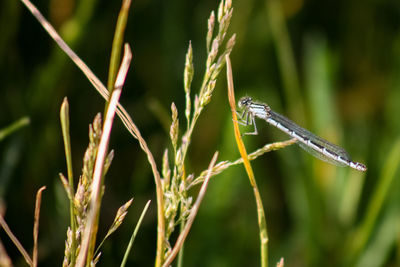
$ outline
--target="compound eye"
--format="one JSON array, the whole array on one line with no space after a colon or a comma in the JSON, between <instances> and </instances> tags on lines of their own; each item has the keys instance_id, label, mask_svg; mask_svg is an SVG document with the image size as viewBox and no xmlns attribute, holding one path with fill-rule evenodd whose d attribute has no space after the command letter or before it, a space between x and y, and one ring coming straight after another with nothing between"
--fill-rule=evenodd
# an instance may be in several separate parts
<instances>
[{"instance_id":1,"label":"compound eye","mask_svg":"<svg viewBox=\"0 0 400 267\"><path fill-rule=\"evenodd\" d=\"M241 108L245 106L249 106L247 105L251 104L252 100L252 98L248 97L243 97L239 100L238 105L238 107Z\"/></svg>"},{"instance_id":2,"label":"compound eye","mask_svg":"<svg viewBox=\"0 0 400 267\"><path fill-rule=\"evenodd\" d=\"M238 102L238 107L241 108L243 107L245 99L243 98L241 98Z\"/></svg>"}]
</instances>

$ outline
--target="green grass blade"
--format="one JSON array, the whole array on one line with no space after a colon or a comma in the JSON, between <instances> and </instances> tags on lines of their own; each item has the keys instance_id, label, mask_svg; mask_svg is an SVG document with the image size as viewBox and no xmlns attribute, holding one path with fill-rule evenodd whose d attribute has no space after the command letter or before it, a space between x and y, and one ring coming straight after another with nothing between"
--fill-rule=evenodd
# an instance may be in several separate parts
<instances>
[{"instance_id":1,"label":"green grass blade","mask_svg":"<svg viewBox=\"0 0 400 267\"><path fill-rule=\"evenodd\" d=\"M70 129L69 108L69 104L67 98L65 97L61 106L60 115L60 119L62 128L62 132L64 144L66 160L67 164L68 175L70 198L69 196L70 208L70 220L72 237L71 240L71 251L75 251L77 246L76 241L75 232L76 234L76 227L74 209L74 201L73 197L75 193L74 192L73 170L72 161L72 157L70 135ZM75 263L75 253L71 253L71 264L74 265Z\"/></svg>"},{"instance_id":2,"label":"green grass blade","mask_svg":"<svg viewBox=\"0 0 400 267\"><path fill-rule=\"evenodd\" d=\"M110 93L113 89L117 73L120 65L120 61L122 46L124 38L124 35L128 19L129 11L131 0L123 0L122 6L119 14L115 31L114 39L113 40L111 56L109 68L109 73L108 78L107 87Z\"/></svg>"},{"instance_id":3,"label":"green grass blade","mask_svg":"<svg viewBox=\"0 0 400 267\"><path fill-rule=\"evenodd\" d=\"M132 235L127 248L124 255L122 262L120 266L123 267L125 266L129 253L133 245L134 240L136 236L140 226L149 206L151 201L149 200L145 206L139 219L136 226L134 231Z\"/></svg>"},{"instance_id":4,"label":"green grass blade","mask_svg":"<svg viewBox=\"0 0 400 267\"><path fill-rule=\"evenodd\" d=\"M0 141L2 141L4 139L9 135L10 135L21 128L29 124L30 122L30 121L29 117L24 117L16 121L10 125L0 130Z\"/></svg>"}]
</instances>

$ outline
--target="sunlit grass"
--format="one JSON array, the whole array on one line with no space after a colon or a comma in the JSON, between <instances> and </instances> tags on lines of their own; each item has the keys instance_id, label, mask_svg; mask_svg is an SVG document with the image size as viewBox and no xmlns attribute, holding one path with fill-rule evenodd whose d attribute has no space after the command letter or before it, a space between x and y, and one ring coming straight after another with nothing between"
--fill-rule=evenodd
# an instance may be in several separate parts
<instances>
[{"instance_id":1,"label":"sunlit grass","mask_svg":"<svg viewBox=\"0 0 400 267\"><path fill-rule=\"evenodd\" d=\"M132 2L133 13L129 14L131 1L123 1L117 23L108 27L98 15L105 14L96 1L80 1L65 23L56 25L62 37L30 6L31 10L65 53L56 46L47 56L38 50L39 62L32 65L31 59L15 55L15 49L5 45L20 39L3 40L0 44L0 59L7 58L6 67L16 61L27 62L20 74L26 81L6 81L16 76L4 70L3 105L9 109L2 113L6 121L0 128L0 140L5 149L0 171L1 198L9 201L6 214L1 216L2 226L27 263L32 266L45 264L65 242L64 266L73 266L81 252L80 266L111 261L112 257L124 265L141 263L185 266L195 262L205 266L218 265L240 266L259 261L260 265L297 266L399 266L399 167L398 120L400 80L397 69L400 65L400 38L394 36L393 3L365 1L360 12L349 2L329 21L319 21L326 12L304 2L289 3L273 0L260 5L255 1L237 2L221 1L217 12L212 12L207 22L203 3L185 4L172 2L158 7ZM235 101L231 94L231 117L226 94L224 69L226 55L232 59L237 95L253 94L302 126L348 150L355 160L366 163L369 172L361 174L349 169L332 166L313 158L294 146L295 139L281 142L278 130L261 125L259 136L245 139L247 150L251 147L254 152L247 154L236 124ZM109 100L114 90L124 42L132 39L133 61L128 80L131 85L124 98L115 110L133 139L125 145L133 146L125 172L118 177L105 175L115 154L118 163L123 161L120 147L103 148L100 173L93 188L93 176ZM34 210L34 193L44 182L48 189L43 192L40 215L38 196L34 226L34 243L21 237L21 225L4 223L15 220L15 212L22 218L27 209ZM74 77L66 67L72 60L106 101L96 117L90 108L102 98L89 99L81 90L90 90L79 83L83 76ZM81 59L74 51L111 51L99 60L103 66L91 66L93 61ZM86 144L78 143L77 132L87 132L87 124L93 119L89 132L89 145L82 160L76 157ZM63 209L47 200L54 194L54 184L65 189L61 198L70 206ZM156 200L145 207L138 223L139 215L131 220L126 216L129 209L142 210L145 202L152 197ZM81 42L98 32L98 24L104 33L92 48ZM124 192L115 192L109 181L126 181L133 178ZM117 194L124 199L118 211L108 214ZM61 107L61 127L54 121L63 95L69 95ZM44 34L29 41L29 47L43 45ZM94 210L98 210L111 224L105 230ZM157 27L174 31L162 33L171 43L159 39ZM114 39L103 46L105 36L115 28ZM4 36L12 39L16 26L5 29ZM20 208L12 205L16 199L31 201ZM103 193L111 195L111 203L99 203ZM23 14L15 12L12 20L6 19L9 26ZM180 81L174 81L176 66L180 66ZM151 40L142 40L144 32L154 34ZM160 113L161 124L152 115L152 110ZM76 127L77 120L86 119L84 127ZM159 101L149 108L146 98ZM63 148L61 134L64 144L65 158L57 154ZM53 9L45 14L56 21ZM182 25L196 19L195 27ZM232 72L227 77L233 92ZM106 12L117 17L118 8ZM109 237L117 231L123 232L115 239ZM57 239L59 246L45 245ZM6 2L2 14L13 4ZM97 76L90 69L105 71ZM85 232L88 238L85 244L81 241ZM61 219L69 228L60 228ZM130 25L128 19L141 18ZM19 86L25 97L20 101ZM85 108L76 107L77 103L85 103ZM66 173L54 178L65 167ZM241 26L230 29L239 20ZM242 156L238 156L235 139ZM187 44L186 57L182 43ZM87 230L89 213L91 229ZM219 124L224 119L225 131ZM203 35L196 35L198 27ZM256 200L250 197L252 189ZM31 230L33 225L24 223ZM210 196L212 190L219 192Z\"/></svg>"}]
</instances>

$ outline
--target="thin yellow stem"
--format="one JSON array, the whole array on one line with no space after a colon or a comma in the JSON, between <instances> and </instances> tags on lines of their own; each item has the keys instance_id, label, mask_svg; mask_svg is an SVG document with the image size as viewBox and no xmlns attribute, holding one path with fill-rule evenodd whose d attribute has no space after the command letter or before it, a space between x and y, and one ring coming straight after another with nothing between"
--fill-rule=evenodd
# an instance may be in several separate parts
<instances>
[{"instance_id":1,"label":"thin yellow stem","mask_svg":"<svg viewBox=\"0 0 400 267\"><path fill-rule=\"evenodd\" d=\"M256 201L258 218L260 240L261 258L261 267L268 267L268 239L267 228L264 209L263 206L261 196L259 192L251 165L240 133L239 128L237 121L236 111L235 104L236 103L234 95L233 77L232 73L231 64L229 57L230 56L226 56L227 75L228 81L228 95L229 101L231 108L233 120L235 137L239 151L243 160L244 165L252 187L253 188L254 196Z\"/></svg>"}]
</instances>

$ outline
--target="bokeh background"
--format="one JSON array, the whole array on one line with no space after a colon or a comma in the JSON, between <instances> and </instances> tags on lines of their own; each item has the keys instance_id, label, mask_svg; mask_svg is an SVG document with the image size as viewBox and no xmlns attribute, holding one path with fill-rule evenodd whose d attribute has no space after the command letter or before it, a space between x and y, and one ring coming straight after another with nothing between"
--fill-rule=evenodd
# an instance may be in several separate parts
<instances>
[{"instance_id":1,"label":"bokeh background","mask_svg":"<svg viewBox=\"0 0 400 267\"><path fill-rule=\"evenodd\" d=\"M229 34L237 33L237 43L231 55L237 98L247 95L265 103L315 133L345 148L355 160L366 164L369 170L364 174L348 168L340 168L315 159L295 145L260 157L252 163L263 200L268 224L270 262L273 266L282 256L288 266L345 266L350 262L356 266L400 266L400 186L398 170L400 151L400 0L305 1L301 0L233 0L234 12ZM31 123L0 141L0 198L5 208L4 218L27 250L32 248L33 211L36 191L43 185L47 186L42 202L39 241L39 266L60 266L63 258L65 234L69 220L68 199L58 177L59 172L67 173L59 119L59 110L63 97L68 96L70 107L72 148L76 178L81 171L83 154L88 142L88 125L97 113L104 110L104 101L74 64L61 51L19 0L0 1L0 131L23 117L29 117ZM219 0L190 1L178 0L165 1L133 0L125 39L133 49L133 59L121 100L146 139L159 165L165 148L171 148L169 137L170 107L174 101L179 111L183 132L185 100L183 88L183 74L185 55L190 39L193 46L195 74L191 92L198 92L205 67L207 20L212 9L217 11ZM236 166L213 178L185 246L184 266L259 266L259 241L256 208L251 188L242 166ZM134 226L147 200L153 201L135 242L128 266L150 266L154 264L156 241L156 207L154 182L149 165L136 140L131 137L120 121L116 119L110 145L115 151L115 157L107 176L100 224L99 239L103 237L118 208L131 197L135 198L124 225L103 245L99 266L114 266L120 263ZM121 1L80 0L39 0L34 2L70 45L102 81L106 82L113 35ZM211 102L199 119L188 155L187 172L198 174L207 167L214 152L220 151L219 160L236 160L239 156L234 139L224 69L220 76ZM267 143L288 139L278 130L258 120L259 136L245 136L248 151L253 151ZM4 232L0 230L0 238L15 266L26 266L23 260ZM358 251L348 246L357 238L365 239L365 245ZM196 197L198 187L191 192Z\"/></svg>"}]
</instances>

